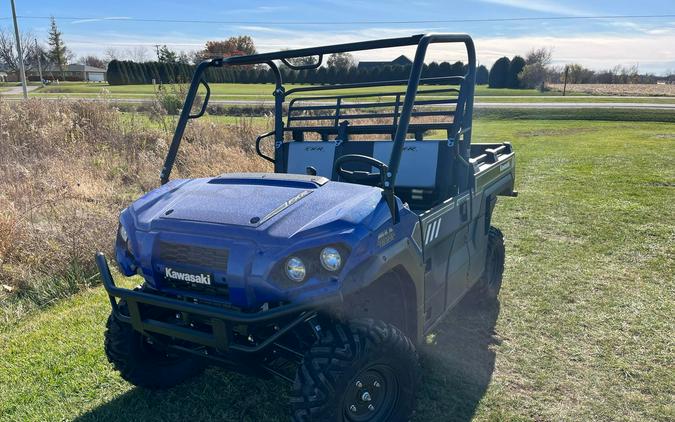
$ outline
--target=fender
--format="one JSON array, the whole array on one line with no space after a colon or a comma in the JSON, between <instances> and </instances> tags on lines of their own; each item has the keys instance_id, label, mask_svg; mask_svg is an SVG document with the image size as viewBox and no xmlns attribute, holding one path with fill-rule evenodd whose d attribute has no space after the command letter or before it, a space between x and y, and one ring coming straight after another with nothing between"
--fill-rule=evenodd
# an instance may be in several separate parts
<instances>
[{"instance_id":1,"label":"fender","mask_svg":"<svg viewBox=\"0 0 675 422\"><path fill-rule=\"evenodd\" d=\"M393 271L405 271L411 280L424 280L424 266L421 254L410 237L405 237L389 245L375 254L353 269L343 280L342 291L346 302L352 294L358 294L383 276ZM424 317L418 317L424 314L424 283L415 283L416 307L415 311L416 319L416 339L423 339L423 327Z\"/></svg>"}]
</instances>

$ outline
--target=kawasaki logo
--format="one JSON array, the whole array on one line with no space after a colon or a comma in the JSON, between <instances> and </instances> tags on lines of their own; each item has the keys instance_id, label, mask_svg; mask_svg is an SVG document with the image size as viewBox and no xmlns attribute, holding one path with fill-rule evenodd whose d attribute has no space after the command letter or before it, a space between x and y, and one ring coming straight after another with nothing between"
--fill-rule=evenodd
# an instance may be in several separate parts
<instances>
[{"instance_id":1,"label":"kawasaki logo","mask_svg":"<svg viewBox=\"0 0 675 422\"><path fill-rule=\"evenodd\" d=\"M207 285L211 285L211 274L194 274L176 271L171 268L167 267L165 270L165 277L175 280L179 280L192 283Z\"/></svg>"}]
</instances>

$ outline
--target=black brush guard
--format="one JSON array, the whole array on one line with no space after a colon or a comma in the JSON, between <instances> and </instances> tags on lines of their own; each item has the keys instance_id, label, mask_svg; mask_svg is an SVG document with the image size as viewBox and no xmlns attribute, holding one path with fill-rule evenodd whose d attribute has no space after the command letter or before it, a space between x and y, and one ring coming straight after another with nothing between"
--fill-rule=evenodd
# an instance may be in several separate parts
<instances>
[{"instance_id":1,"label":"black brush guard","mask_svg":"<svg viewBox=\"0 0 675 422\"><path fill-rule=\"evenodd\" d=\"M284 305L269 310L250 313L217 307L202 303L192 303L179 299L141 291L116 287L106 259L103 253L99 252L96 256L96 262L105 288L109 296L113 316L123 322L131 324L135 330L149 335L158 334L214 349L220 352L234 351L248 353L258 353L275 344L280 338L299 325L309 321L317 315L318 310L342 303L342 296L338 294L330 295L316 302ZM178 321L174 323L153 319L143 315L142 304L198 318L203 321L208 321L207 325L211 328L209 332L183 325ZM287 321L284 325L279 325L273 334L261 341L255 342L234 342L233 326L260 326L279 323L279 321ZM118 299L124 300L128 309L128 316L120 311Z\"/></svg>"}]
</instances>

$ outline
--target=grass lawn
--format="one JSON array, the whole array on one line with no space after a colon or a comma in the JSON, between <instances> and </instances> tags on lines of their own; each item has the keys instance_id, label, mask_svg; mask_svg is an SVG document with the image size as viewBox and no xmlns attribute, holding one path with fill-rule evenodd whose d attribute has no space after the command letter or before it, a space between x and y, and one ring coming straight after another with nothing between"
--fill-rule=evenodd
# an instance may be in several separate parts
<instances>
[{"instance_id":1,"label":"grass lawn","mask_svg":"<svg viewBox=\"0 0 675 422\"><path fill-rule=\"evenodd\" d=\"M499 199L493 222L505 232L507 255L506 272L499 306L481 310L465 305L453 312L421 349L423 378L415 421L481 420L568 421L669 421L675 419L675 355L673 337L675 330L675 208L672 204L675 199L675 123L517 120L478 119L474 124L475 141L512 141L517 152L519 198ZM185 420L264 421L285 420L287 388L277 380L259 381L213 368L195 380L165 392L147 392L126 384L108 365L102 351L103 330L109 306L101 287L83 292L10 326L0 327L0 419L10 421L76 420L81 421L180 421Z\"/></svg>"},{"instance_id":2,"label":"grass lawn","mask_svg":"<svg viewBox=\"0 0 675 422\"><path fill-rule=\"evenodd\" d=\"M536 90L498 89L492 89L485 86L476 86L477 103L496 102L598 102L606 103L621 102L654 103L670 104L675 103L675 97L624 98L619 96L615 97L590 97L577 93L571 93L563 97L559 91L551 91L543 93ZM87 98L98 97L105 91L111 98L132 99L146 99L153 98L157 87L152 85L130 85L112 86L102 83L84 83L71 82L58 85L49 85L33 91L28 95L42 98L49 97L60 97ZM273 101L272 92L274 88L272 84L212 84L212 100L258 101ZM349 89L339 91L335 90L308 94L310 96L338 94L349 94L369 92L390 92L397 87L381 87L367 90ZM390 100L394 97L382 97L383 100ZM300 86L290 84L287 89Z\"/></svg>"},{"instance_id":3,"label":"grass lawn","mask_svg":"<svg viewBox=\"0 0 675 422\"><path fill-rule=\"evenodd\" d=\"M100 93L103 88L107 89L110 93L117 94L154 94L156 86L150 85L120 85L112 86L105 83L62 83L58 85L51 84L35 92L52 93ZM247 84L225 83L211 83L212 95L256 95L271 96L274 89L274 84ZM492 89L485 86L477 86L476 91L476 95L514 95L518 96L527 95L543 95L538 90L503 89ZM405 86L398 87L379 87L374 90L369 88L369 92L389 92L399 90L405 91ZM289 84L285 86L287 90L304 85ZM347 90L339 90L343 93L352 92L358 92L358 89L351 89ZM544 94L549 95L562 95L556 91L552 91ZM330 93L336 91L324 91L323 93Z\"/></svg>"}]
</instances>

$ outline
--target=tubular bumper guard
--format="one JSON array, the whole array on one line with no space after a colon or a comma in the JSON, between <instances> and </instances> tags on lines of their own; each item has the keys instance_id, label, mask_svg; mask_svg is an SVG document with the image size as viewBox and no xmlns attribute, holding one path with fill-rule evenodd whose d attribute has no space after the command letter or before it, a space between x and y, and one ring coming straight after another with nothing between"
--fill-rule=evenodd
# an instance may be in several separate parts
<instances>
[{"instance_id":1,"label":"tubular bumper guard","mask_svg":"<svg viewBox=\"0 0 675 422\"><path fill-rule=\"evenodd\" d=\"M214 348L222 352L233 350L249 353L259 352L270 346L281 337L298 325L309 320L315 316L318 308L342 302L342 294L334 294L310 303L288 304L265 311L250 313L216 307L204 304L192 303L177 299L118 287L115 284L109 268L107 260L103 253L97 252L96 261L105 288L109 296L114 317L123 322L130 323L135 330L144 333L155 333L187 341L199 345ZM139 303L189 315L197 316L210 322L211 332L202 331L188 326L143 317ZM257 343L243 343L233 342L233 325L244 326L271 324L293 316L271 336ZM127 305L129 315L122 314L116 298L123 299Z\"/></svg>"}]
</instances>

